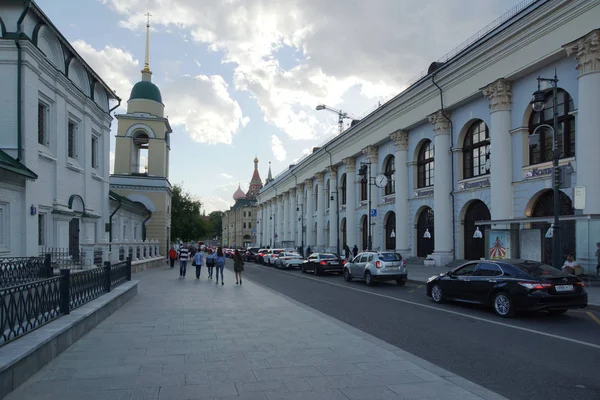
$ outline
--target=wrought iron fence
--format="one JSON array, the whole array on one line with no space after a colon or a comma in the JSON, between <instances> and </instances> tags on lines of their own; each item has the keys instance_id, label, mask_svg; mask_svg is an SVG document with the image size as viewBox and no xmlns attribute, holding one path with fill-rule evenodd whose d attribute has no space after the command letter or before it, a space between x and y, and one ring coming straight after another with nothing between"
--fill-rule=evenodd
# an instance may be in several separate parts
<instances>
[{"instance_id":1,"label":"wrought iron fence","mask_svg":"<svg viewBox=\"0 0 600 400\"><path fill-rule=\"evenodd\" d=\"M98 266L102 265L103 261L103 248L101 247L95 247L94 250L93 257L93 261L94 265Z\"/></svg>"},{"instance_id":2,"label":"wrought iron fence","mask_svg":"<svg viewBox=\"0 0 600 400\"><path fill-rule=\"evenodd\" d=\"M59 276L0 289L0 347L9 342L57 318L61 315L70 313L70 311L110 291L131 278L131 259L129 258L125 261L111 265L108 261L101 267L84 271L71 273L71 269L62 269Z\"/></svg>"},{"instance_id":3,"label":"wrought iron fence","mask_svg":"<svg viewBox=\"0 0 600 400\"><path fill-rule=\"evenodd\" d=\"M1 346L19 336L29 332L47 323L60 316L62 312L61 307L61 277L53 277L3 289L0 289L0 346Z\"/></svg>"},{"instance_id":4,"label":"wrought iron fence","mask_svg":"<svg viewBox=\"0 0 600 400\"><path fill-rule=\"evenodd\" d=\"M86 253L82 249L77 247L68 249L62 248L42 248L40 255L50 254L52 267L57 269L70 268L81 268L84 264L86 257Z\"/></svg>"},{"instance_id":5,"label":"wrought iron fence","mask_svg":"<svg viewBox=\"0 0 600 400\"><path fill-rule=\"evenodd\" d=\"M14 286L37 280L53 277L53 272L50 260L50 255L42 257L15 257L0 259L0 288Z\"/></svg>"}]
</instances>

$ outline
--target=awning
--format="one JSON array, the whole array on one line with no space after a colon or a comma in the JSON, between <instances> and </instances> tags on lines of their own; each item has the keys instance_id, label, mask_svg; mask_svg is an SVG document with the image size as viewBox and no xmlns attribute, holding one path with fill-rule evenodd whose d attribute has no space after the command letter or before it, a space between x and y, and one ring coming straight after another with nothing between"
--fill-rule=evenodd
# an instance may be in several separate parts
<instances>
[{"instance_id":1,"label":"awning","mask_svg":"<svg viewBox=\"0 0 600 400\"><path fill-rule=\"evenodd\" d=\"M37 174L36 174L20 162L13 158L2 150L0 150L0 168L23 176L30 179L34 179L34 180L38 178Z\"/></svg>"},{"instance_id":2,"label":"awning","mask_svg":"<svg viewBox=\"0 0 600 400\"><path fill-rule=\"evenodd\" d=\"M482 226L491 225L503 224L507 225L509 224L534 223L554 223L554 216L548 216L546 217L526 217L513 219L491 220L487 220L475 221L475 225L484 225ZM600 220L600 215L596 214L584 214L580 215L561 215L559 219L562 221L585 220Z\"/></svg>"}]
</instances>

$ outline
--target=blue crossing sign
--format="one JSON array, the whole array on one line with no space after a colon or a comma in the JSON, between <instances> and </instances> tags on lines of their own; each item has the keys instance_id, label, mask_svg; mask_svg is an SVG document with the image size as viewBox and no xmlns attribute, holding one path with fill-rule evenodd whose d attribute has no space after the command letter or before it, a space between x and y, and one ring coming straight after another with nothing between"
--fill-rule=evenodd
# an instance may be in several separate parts
<instances>
[{"instance_id":1,"label":"blue crossing sign","mask_svg":"<svg viewBox=\"0 0 600 400\"><path fill-rule=\"evenodd\" d=\"M375 209L371 209L370 213L371 217L376 217L377 215L377 210Z\"/></svg>"}]
</instances>

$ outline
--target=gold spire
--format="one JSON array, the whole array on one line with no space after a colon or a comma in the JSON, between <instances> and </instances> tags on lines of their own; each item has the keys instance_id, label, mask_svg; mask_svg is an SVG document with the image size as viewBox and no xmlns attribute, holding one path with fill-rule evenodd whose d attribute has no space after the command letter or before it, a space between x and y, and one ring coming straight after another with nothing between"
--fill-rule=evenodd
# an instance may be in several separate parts
<instances>
[{"instance_id":1,"label":"gold spire","mask_svg":"<svg viewBox=\"0 0 600 400\"><path fill-rule=\"evenodd\" d=\"M151 14L150 13L146 13L147 18L146 31L146 41L145 56L145 60L144 67L142 71L142 80L146 80L151 81L150 76L152 73L149 66L149 42L150 28L150 24L149 22Z\"/></svg>"}]
</instances>

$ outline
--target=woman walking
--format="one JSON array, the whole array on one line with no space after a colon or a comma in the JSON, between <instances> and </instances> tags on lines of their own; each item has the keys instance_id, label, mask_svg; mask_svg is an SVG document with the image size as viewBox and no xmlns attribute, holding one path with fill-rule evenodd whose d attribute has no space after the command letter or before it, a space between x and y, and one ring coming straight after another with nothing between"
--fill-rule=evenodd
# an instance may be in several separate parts
<instances>
[{"instance_id":1,"label":"woman walking","mask_svg":"<svg viewBox=\"0 0 600 400\"><path fill-rule=\"evenodd\" d=\"M223 276L224 266L226 259L226 258L223 253L222 247L218 247L217 252L215 259L216 267L216 284L220 283L219 282L219 270L221 273L221 282L223 286L224 284L224 278Z\"/></svg>"},{"instance_id":2,"label":"woman walking","mask_svg":"<svg viewBox=\"0 0 600 400\"><path fill-rule=\"evenodd\" d=\"M206 266L208 270L208 279L212 279L213 275L214 265L215 267L215 255L212 250L213 249L208 249L208 254L206 258Z\"/></svg>"},{"instance_id":3,"label":"woman walking","mask_svg":"<svg viewBox=\"0 0 600 400\"><path fill-rule=\"evenodd\" d=\"M234 253L233 259L234 263L234 268L236 279L236 284L242 284L242 273L244 270L243 264L244 265L243 259L239 251L239 250L236 249Z\"/></svg>"}]
</instances>

